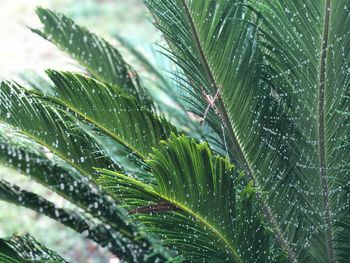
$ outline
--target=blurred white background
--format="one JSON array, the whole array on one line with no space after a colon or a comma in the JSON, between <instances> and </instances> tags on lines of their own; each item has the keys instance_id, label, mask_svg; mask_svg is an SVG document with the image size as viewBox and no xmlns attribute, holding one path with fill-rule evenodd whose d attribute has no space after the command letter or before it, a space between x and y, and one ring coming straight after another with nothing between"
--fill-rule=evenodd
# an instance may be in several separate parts
<instances>
[{"instance_id":1,"label":"blurred white background","mask_svg":"<svg viewBox=\"0 0 350 263\"><path fill-rule=\"evenodd\" d=\"M141 0L29 0L0 0L0 79L12 79L19 73L29 69L40 72L48 68L63 69L68 69L70 65L69 59L60 52L51 44L30 31L28 27L36 27L41 26L35 12L35 8L38 6L46 7L63 12L72 18L81 25L85 25L90 30L107 37L114 34L118 34L129 38L146 39L153 42L157 37L157 33L149 21L146 9Z\"/></svg>"}]
</instances>

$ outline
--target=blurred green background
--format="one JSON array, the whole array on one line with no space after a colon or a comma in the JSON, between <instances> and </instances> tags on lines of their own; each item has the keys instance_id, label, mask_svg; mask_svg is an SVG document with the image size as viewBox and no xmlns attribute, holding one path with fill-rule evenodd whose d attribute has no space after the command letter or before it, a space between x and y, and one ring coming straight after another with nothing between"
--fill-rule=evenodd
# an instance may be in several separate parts
<instances>
[{"instance_id":1,"label":"blurred green background","mask_svg":"<svg viewBox=\"0 0 350 263\"><path fill-rule=\"evenodd\" d=\"M76 69L75 63L61 52L53 45L32 33L26 26L35 27L41 26L35 14L35 6L47 7L64 13L81 25L85 26L94 32L105 37L113 42L113 35L120 35L136 43L148 42L153 43L159 41L159 35L151 23L146 9L141 0L14 0L1 0L0 19L0 80L9 79L17 79L20 74L30 71L41 73L48 68L69 70ZM55 250L72 262L97 263L110 261L111 255L105 250L100 248L80 235L52 220L26 209L14 206L0 201L0 237L16 234L30 233L50 248ZM62 207L69 207L70 205L57 195L35 183L28 178L0 165L0 178L18 184L24 188L40 194Z\"/></svg>"}]
</instances>

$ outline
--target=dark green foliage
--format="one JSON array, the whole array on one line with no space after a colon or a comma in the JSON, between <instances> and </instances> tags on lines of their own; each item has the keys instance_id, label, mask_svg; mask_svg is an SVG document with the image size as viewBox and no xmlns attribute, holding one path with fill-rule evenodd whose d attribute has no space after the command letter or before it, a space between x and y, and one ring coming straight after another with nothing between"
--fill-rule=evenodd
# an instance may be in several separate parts
<instances>
[{"instance_id":1,"label":"dark green foliage","mask_svg":"<svg viewBox=\"0 0 350 263\"><path fill-rule=\"evenodd\" d=\"M174 135L154 151L147 163L156 179L156 183L152 187L132 178L106 170L100 170L102 176L99 180L106 190L116 197L120 197L134 214L138 220L145 223L146 228L161 235L165 243L180 252L181 260L200 262L205 254L208 261L223 262L267 262L269 238L269 234L264 227L256 209L257 204L254 195L255 189L250 185L242 187L242 177L226 159L212 155L207 143L200 144L184 136L177 137ZM147 204L150 209L146 212L139 208L144 208ZM167 212L169 207L164 204L171 204L170 209L174 212ZM160 208L157 204L163 204ZM182 237L178 237L180 232ZM253 252L246 253L248 250Z\"/></svg>"},{"instance_id":2,"label":"dark green foliage","mask_svg":"<svg viewBox=\"0 0 350 263\"><path fill-rule=\"evenodd\" d=\"M109 83L117 85L129 94L134 96L140 102L144 104L146 99L150 103L147 93L139 83L135 72L125 62L118 50L106 41L84 28L77 25L71 20L61 14L56 13L47 9L38 8L37 13L43 25L43 30L32 29L33 31L52 42L64 51L80 62L96 78ZM150 104L146 106L152 106Z\"/></svg>"},{"instance_id":3,"label":"dark green foliage","mask_svg":"<svg viewBox=\"0 0 350 263\"><path fill-rule=\"evenodd\" d=\"M25 236L14 236L10 238L0 239L0 258L1 262L8 263L27 263L31 262L52 263L68 263L66 261L54 252L38 243L33 237L27 235Z\"/></svg>"},{"instance_id":4,"label":"dark green foliage","mask_svg":"<svg viewBox=\"0 0 350 263\"><path fill-rule=\"evenodd\" d=\"M153 82L142 79L126 62L113 46L60 14L39 7L38 14L44 26L43 30L34 30L76 59L87 70L80 74L47 70L52 83L43 88L34 81L29 90L11 82L2 82L0 92L1 139L0 160L58 193L81 209L77 211L64 210L36 195L4 182L0 183L0 198L45 214L80 232L89 230L89 237L109 249L126 262L332 262L348 262L350 255L349 243L350 232L349 141L350 29L350 8L346 0L285 1L235 0L202 1L192 0L145 0L158 28L162 31L168 44L162 51L177 66L171 73L174 79L170 82L161 71L161 66L150 62L126 42L121 41L153 78ZM153 84L172 97L177 109L173 110L151 97L148 86ZM6 246L0 248L0 257L9 262L30 251L23 246L17 251Z\"/></svg>"}]
</instances>

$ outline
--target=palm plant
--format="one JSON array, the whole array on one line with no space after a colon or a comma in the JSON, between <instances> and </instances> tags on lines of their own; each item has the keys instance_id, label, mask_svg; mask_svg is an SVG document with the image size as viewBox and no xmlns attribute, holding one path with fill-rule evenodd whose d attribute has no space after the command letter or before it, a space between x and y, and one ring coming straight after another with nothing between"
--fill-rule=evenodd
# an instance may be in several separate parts
<instances>
[{"instance_id":1,"label":"palm plant","mask_svg":"<svg viewBox=\"0 0 350 263\"><path fill-rule=\"evenodd\" d=\"M79 62L86 69L83 74L50 70L46 72L52 82L25 88L14 82L2 82L0 91L1 145L1 160L61 195L80 208L74 211L59 208L43 198L1 180L0 198L42 213L79 232L88 231L88 237L128 262L348 262L350 255L350 222L349 137L350 37L350 6L347 0L286 0L224 0L212 1L182 0L144 0L167 42L161 51L177 66L169 79L160 69L161 65L153 64L129 45L124 43L153 78L144 79L129 66L113 46L60 14L39 7L37 12L45 28L35 32L52 42ZM0 257L5 262L31 261L64 262L61 258L28 236L2 239L0 243ZM151 87L158 87L169 94L178 107L172 109L152 96Z\"/></svg>"}]
</instances>

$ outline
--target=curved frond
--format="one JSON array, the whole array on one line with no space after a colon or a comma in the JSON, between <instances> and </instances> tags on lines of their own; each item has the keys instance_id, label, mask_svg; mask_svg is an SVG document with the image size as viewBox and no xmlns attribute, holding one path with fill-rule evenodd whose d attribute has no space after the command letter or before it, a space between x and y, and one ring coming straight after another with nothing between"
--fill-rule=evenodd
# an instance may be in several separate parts
<instances>
[{"instance_id":1,"label":"curved frond","mask_svg":"<svg viewBox=\"0 0 350 263\"><path fill-rule=\"evenodd\" d=\"M25 137L15 133L9 129L0 130L0 139L2 146L0 149L0 161L14 169L30 177L39 183L49 188L79 207L86 213L88 213L91 220L88 225L89 234L88 238L92 238L98 243L104 246L108 246L108 249L120 257L127 259L132 262L142 261L145 257L165 259L171 257L159 245L157 240L142 233L127 217L125 213L109 196L94 185L66 163L41 146L29 140ZM15 189L9 189L8 185L3 185L4 189L1 191L0 196L8 201L28 207L40 213L44 213L58 221L62 221L62 217L66 211L53 211L50 203L50 214L47 214L43 207L37 205L30 200L31 193L24 195ZM74 225L68 225L81 233L87 225L85 223L76 225L76 218L69 217L70 220L62 222L67 225L69 222ZM37 203L41 201L37 197ZM16 196L21 197L16 200ZM96 222L102 222L97 225Z\"/></svg>"},{"instance_id":2,"label":"curved frond","mask_svg":"<svg viewBox=\"0 0 350 263\"><path fill-rule=\"evenodd\" d=\"M349 171L342 169L349 153L347 147L342 147L343 142L348 140L348 116L339 113L348 110L349 67L350 57L346 47L350 44L349 9L347 1L318 0L314 1L266 1L262 0L196 1L187 0L167 1L146 0L146 2L156 19L156 24L163 32L170 43L170 55L183 70L191 94L194 113L204 117L226 143L232 160L236 160L244 170L248 180L253 180L255 185L269 193L262 204L262 210L279 243L288 254L290 261L333 262L345 260L344 247L336 240L343 239L349 232L348 225L340 222L340 218L348 217L341 207L347 206L347 188L344 184ZM224 127L221 132L219 119ZM206 117L205 109L209 109Z\"/></svg>"},{"instance_id":3,"label":"curved frond","mask_svg":"<svg viewBox=\"0 0 350 263\"><path fill-rule=\"evenodd\" d=\"M18 260L11 257L5 255L1 253L0 254L0 261L4 263L20 263Z\"/></svg>"},{"instance_id":4,"label":"curved frond","mask_svg":"<svg viewBox=\"0 0 350 263\"><path fill-rule=\"evenodd\" d=\"M105 82L118 85L128 94L136 97L138 101L143 103L151 109L152 103L146 91L140 84L136 73L124 60L118 50L105 40L95 34L90 32L85 28L75 24L72 20L63 15L44 8L38 8L37 13L43 25L43 29L32 29L35 33L52 42L75 59L84 66L98 79Z\"/></svg>"},{"instance_id":5,"label":"curved frond","mask_svg":"<svg viewBox=\"0 0 350 263\"><path fill-rule=\"evenodd\" d=\"M100 81L82 75L48 70L48 74L55 85L49 92L28 91L14 83L2 83L0 93L0 122L9 124L26 138L57 156L54 163L48 157L20 147L0 132L0 139L5 138L4 146L0 150L0 159L7 161L12 158L20 170L25 171L25 161L5 150L12 149L30 159L38 156L44 162L30 167L37 178L64 195L56 184L61 181L52 177L38 175L38 171L64 173L76 176L68 182L75 182L84 176L93 177L97 169L102 176L96 181L122 202L131 217L137 220L141 229L158 234L165 245L175 249L179 254L176 260L200 262L347 262L350 257L350 185L349 181L350 147L349 110L350 66L350 8L348 0L269 0L227 0L207 1L185 0L144 0L155 19L156 26L164 33L169 49L166 54L177 66L173 78L182 89L185 105L192 115L186 117L184 131L207 140L212 148L206 143L201 144L184 136L169 136L175 129L170 122L153 114L159 110L154 107L134 70L129 67L114 47L62 15L40 8L37 12L45 28L34 31L51 41L76 59ZM141 251L134 259L153 262L159 251L147 249L152 246L151 236L144 236L137 227L136 236L130 237ZM159 86L173 89L160 72L139 53L126 44L129 49L159 82ZM129 235L135 228L123 221L124 215L122 211L119 218ZM230 160L213 155L213 151L229 156ZM171 258L161 252L159 260ZM78 199L81 205L87 206L87 200ZM233 163L244 172L240 174ZM92 190L85 184L82 189Z\"/></svg>"},{"instance_id":6,"label":"curved frond","mask_svg":"<svg viewBox=\"0 0 350 263\"><path fill-rule=\"evenodd\" d=\"M143 52L139 51L128 39L118 35L115 35L115 37L118 41L134 58L136 63L141 65L139 66L143 68L145 76L141 79L151 85L155 85L164 91L169 92L173 91L173 84L166 76L166 69L170 69L169 68L174 65L169 65L171 61L165 60L164 56L160 57L156 51L151 44L147 43L142 43L142 47L146 50ZM142 73L140 71L140 76ZM152 59L148 58L151 57Z\"/></svg>"},{"instance_id":7,"label":"curved frond","mask_svg":"<svg viewBox=\"0 0 350 263\"><path fill-rule=\"evenodd\" d=\"M269 73L268 81L280 98L281 102L288 103L290 110L288 115L303 136L287 131L280 132L287 133L298 145L302 145L302 149L295 146L295 154L287 157L290 161L300 167L298 173L302 181L291 183L293 187L308 191L307 198L314 209L314 214L319 217L314 224L301 223L299 227L305 234L305 238L310 244L307 248L307 252L303 251L312 262L347 262L350 254L344 254L344 244L337 241L350 236L349 224L342 224L350 218L345 207L349 206L349 190L348 185L349 171L346 166L349 161L349 147L346 147L350 135L348 127L349 116L343 113L348 111L349 106L350 68L350 55L348 51L350 44L350 21L348 1L344 0L337 1L323 0L306 4L302 1L283 3L276 1L265 2L253 1L256 9L261 15L262 21L260 26L263 37L262 41L265 45L266 63ZM299 221L300 217L292 213L288 215L291 221ZM298 210L306 208L303 204ZM298 237L300 243L303 238Z\"/></svg>"},{"instance_id":8,"label":"curved frond","mask_svg":"<svg viewBox=\"0 0 350 263\"><path fill-rule=\"evenodd\" d=\"M112 138L98 136L91 133L91 128L87 130L105 149L112 158L116 158L118 163L122 168L126 163L126 156L133 156L140 159L140 163L150 151L153 146L157 145L160 139L168 138L170 131L174 131L174 127L163 118L158 117L138 104L134 98L127 95L120 89L116 86L112 86L82 75L76 74L53 71L48 71L49 76L55 84L57 96L49 99L56 101L61 105L67 107L73 112L92 124L106 135Z\"/></svg>"},{"instance_id":9,"label":"curved frond","mask_svg":"<svg viewBox=\"0 0 350 263\"><path fill-rule=\"evenodd\" d=\"M113 162L104 156L100 154L100 149L95 142L73 123L72 119L60 109L54 108L44 103L35 95L30 93L15 83L2 82L1 84L0 97L0 122L8 124L17 129L17 131L49 149L53 154L57 155L86 176L93 177L94 173L93 167L104 167L113 166Z\"/></svg>"},{"instance_id":10,"label":"curved frond","mask_svg":"<svg viewBox=\"0 0 350 263\"><path fill-rule=\"evenodd\" d=\"M174 62L168 58L166 54L160 53L152 46L143 43L141 47L143 47L140 51L128 41L120 36L115 36L118 40L129 52L135 59L135 64L140 64L141 68L145 70L145 72L138 70L140 74L140 81L147 84L144 85L151 88L157 86L159 88L154 91L152 96L159 106L159 111L176 127L191 137L198 138L204 138L208 141L210 145L216 147L221 145L216 142L207 125L200 125L200 118L197 118L188 112L187 107L183 104L191 104L193 99L189 95L187 96L188 102L183 98L185 93L178 81L178 77L176 74L179 70ZM141 50L145 52L148 56L144 55Z\"/></svg>"},{"instance_id":11,"label":"curved frond","mask_svg":"<svg viewBox=\"0 0 350 263\"><path fill-rule=\"evenodd\" d=\"M247 181L253 180L255 185L265 190L264 186L273 186L260 180L261 173L274 179L279 170L269 170L270 156L279 167L283 170L293 171L294 166L282 157L292 151L293 143L288 136L270 139L270 130L282 128L286 128L293 133L293 126L285 114L283 106L271 96L271 89L266 87L262 80L263 62L263 56L258 44L259 38L257 28L253 25L260 20L255 13L239 0L219 1L207 1L203 2L182 0L174 1L163 1L149 0L145 1L156 18L156 24L164 33L171 46L170 55L184 72L185 87L191 97L187 99L191 104L191 110L212 127L221 138L223 147L228 153L233 161L239 164L245 171L245 176ZM289 231L289 226L282 225L277 217L289 210L282 210L277 204L275 210L271 209L268 205L275 206L276 200L267 205L263 199L261 209L279 244L288 252L291 261L295 260L295 256L289 243L284 237L283 231ZM290 196L305 204L305 201L294 188L289 188L290 194L279 197L278 202L286 198L290 201ZM266 120L271 111L277 114L273 120ZM275 150L277 146L281 147L280 152ZM258 194L259 200L263 196ZM287 202L283 201L284 207Z\"/></svg>"},{"instance_id":12,"label":"curved frond","mask_svg":"<svg viewBox=\"0 0 350 263\"><path fill-rule=\"evenodd\" d=\"M104 217L106 221L112 221L117 225L126 220L123 212L119 210L114 202L105 194L75 170L62 160L54 155L43 147L31 141L26 137L16 133L12 130L1 126L0 133L0 139L2 147L0 149L0 162L21 173L27 176L55 192L76 205L98 218Z\"/></svg>"},{"instance_id":13,"label":"curved frond","mask_svg":"<svg viewBox=\"0 0 350 263\"><path fill-rule=\"evenodd\" d=\"M125 249L130 244L130 240L126 240L126 235L119 232L121 229L114 230L116 229L113 227L106 227L106 224L93 220L79 212L67 209L56 207L54 204L35 194L24 190L15 185L11 185L7 182L3 180L0 180L0 199L7 202L30 209L39 213L47 216L80 233L87 232L87 237L103 247L107 247L113 253L126 260L133 260L132 254L129 250L126 253Z\"/></svg>"},{"instance_id":14,"label":"curved frond","mask_svg":"<svg viewBox=\"0 0 350 263\"><path fill-rule=\"evenodd\" d=\"M7 262L36 262L59 263L69 263L61 257L55 252L45 247L28 234L24 236L13 236L10 238L0 238L0 259L2 257L9 261Z\"/></svg>"},{"instance_id":15,"label":"curved frond","mask_svg":"<svg viewBox=\"0 0 350 263\"><path fill-rule=\"evenodd\" d=\"M260 214L257 209L258 204L254 197L255 190L251 184L245 188L241 183L241 177L228 160L212 155L207 144L198 144L194 141L184 136L178 137L172 136L169 140L165 141L155 149L147 163L157 182L154 186L147 185L130 177L106 170L100 170L102 175L99 181L106 190L118 197L122 197L130 212L150 230L159 234L163 237L164 243L176 249L183 260L217 262L265 262L268 257L269 234L262 223Z\"/></svg>"}]
</instances>

